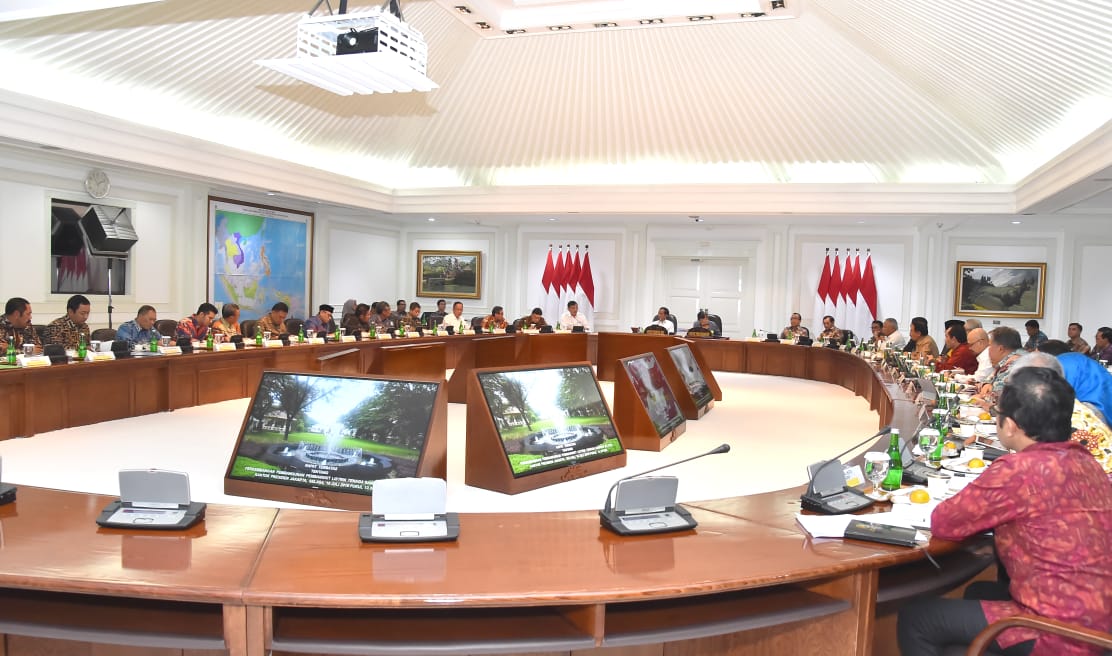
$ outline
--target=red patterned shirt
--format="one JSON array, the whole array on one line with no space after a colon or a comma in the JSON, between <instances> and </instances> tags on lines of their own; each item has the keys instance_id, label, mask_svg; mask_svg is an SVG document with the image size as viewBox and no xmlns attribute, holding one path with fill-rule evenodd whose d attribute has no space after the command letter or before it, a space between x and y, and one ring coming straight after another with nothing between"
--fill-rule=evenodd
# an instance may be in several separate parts
<instances>
[{"instance_id":1,"label":"red patterned shirt","mask_svg":"<svg viewBox=\"0 0 1112 656\"><path fill-rule=\"evenodd\" d=\"M973 353L971 347L966 343L959 343L950 353L948 357L940 360L936 363L936 371L939 372L955 369L962 369L965 374L969 375L973 375L978 368L977 355Z\"/></svg>"},{"instance_id":2,"label":"red patterned shirt","mask_svg":"<svg viewBox=\"0 0 1112 656\"><path fill-rule=\"evenodd\" d=\"M934 537L956 541L994 528L997 553L1011 578L1010 591L1013 601L981 601L988 623L1017 614L1032 614L1107 631L1112 625L1112 511L1112 485L1092 455L1077 442L1037 443L1017 453L1003 456L953 498L941 503L933 512L931 526ZM1099 653L1098 648L1022 628L1003 631L997 642L1005 648L1027 640L1038 639L1032 656L1076 656Z\"/></svg>"},{"instance_id":3,"label":"red patterned shirt","mask_svg":"<svg viewBox=\"0 0 1112 656\"><path fill-rule=\"evenodd\" d=\"M200 325L192 316L185 318L179 322L176 331L177 338L188 337L192 341L204 341L208 333L209 327Z\"/></svg>"}]
</instances>

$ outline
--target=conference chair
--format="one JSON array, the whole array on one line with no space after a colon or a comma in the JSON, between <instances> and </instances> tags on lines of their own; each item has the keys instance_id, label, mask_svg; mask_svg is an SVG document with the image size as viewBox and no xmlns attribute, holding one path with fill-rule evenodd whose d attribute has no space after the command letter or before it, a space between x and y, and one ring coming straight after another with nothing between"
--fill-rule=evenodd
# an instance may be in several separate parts
<instances>
[{"instance_id":1,"label":"conference chair","mask_svg":"<svg viewBox=\"0 0 1112 656\"><path fill-rule=\"evenodd\" d=\"M165 336L174 337L176 334L178 322L170 319L163 319L155 321L155 327L161 336Z\"/></svg>"},{"instance_id":2,"label":"conference chair","mask_svg":"<svg viewBox=\"0 0 1112 656\"><path fill-rule=\"evenodd\" d=\"M117 329L109 328L100 328L93 331L90 336L90 340L99 341L106 341L110 342L115 340Z\"/></svg>"},{"instance_id":3,"label":"conference chair","mask_svg":"<svg viewBox=\"0 0 1112 656\"><path fill-rule=\"evenodd\" d=\"M651 324L644 327L642 332L647 334L651 333L655 333L668 334L668 331L663 326Z\"/></svg>"},{"instance_id":4,"label":"conference chair","mask_svg":"<svg viewBox=\"0 0 1112 656\"><path fill-rule=\"evenodd\" d=\"M294 318L286 318L285 323L287 332L292 335L298 335L304 323L304 319Z\"/></svg>"},{"instance_id":5,"label":"conference chair","mask_svg":"<svg viewBox=\"0 0 1112 656\"><path fill-rule=\"evenodd\" d=\"M717 334L722 335L722 330L723 323L720 316L716 314L712 314L708 312L707 315L711 322L717 326Z\"/></svg>"},{"instance_id":6,"label":"conference chair","mask_svg":"<svg viewBox=\"0 0 1112 656\"><path fill-rule=\"evenodd\" d=\"M245 338L254 338L256 330L257 319L249 319L241 322L241 332Z\"/></svg>"},{"instance_id":7,"label":"conference chair","mask_svg":"<svg viewBox=\"0 0 1112 656\"><path fill-rule=\"evenodd\" d=\"M713 333L709 330L699 327L693 327L686 332L685 337L692 338L709 338L713 337Z\"/></svg>"},{"instance_id":8,"label":"conference chair","mask_svg":"<svg viewBox=\"0 0 1112 656\"><path fill-rule=\"evenodd\" d=\"M473 317L470 322L472 329L478 331L482 329L482 322L484 317Z\"/></svg>"},{"instance_id":9,"label":"conference chair","mask_svg":"<svg viewBox=\"0 0 1112 656\"><path fill-rule=\"evenodd\" d=\"M947 651L944 656L973 656L992 655L996 653L987 649L992 641L1003 631L1010 628L1022 627L1061 636L1103 648L1106 656L1112 653L1112 633L1094 630L1079 625L1031 615L1019 615L998 620L987 627L978 634L968 648L955 648Z\"/></svg>"}]
</instances>

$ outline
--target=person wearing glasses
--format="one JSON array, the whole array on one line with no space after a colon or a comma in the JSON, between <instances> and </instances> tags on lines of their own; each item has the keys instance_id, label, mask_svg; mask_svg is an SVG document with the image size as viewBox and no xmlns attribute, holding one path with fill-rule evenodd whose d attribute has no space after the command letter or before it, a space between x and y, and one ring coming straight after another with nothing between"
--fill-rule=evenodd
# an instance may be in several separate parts
<instances>
[{"instance_id":1,"label":"person wearing glasses","mask_svg":"<svg viewBox=\"0 0 1112 656\"><path fill-rule=\"evenodd\" d=\"M942 501L931 514L932 537L956 542L992 530L1002 580L974 582L966 588L963 599L923 598L905 604L899 611L897 630L900 652L904 656L944 653L948 647L968 645L983 628L1005 617L1028 614L1081 625L1104 632L1111 624L1112 559L1108 558L1112 537L1112 486L1102 468L1082 444L1071 440L1074 393L1068 382L1054 370L1038 367L1016 369L1002 389L996 410L998 438L1012 453L1000 457L952 498ZM1004 654L1052 654L1059 656L1095 654L1097 650L1059 636L1020 627L1004 630L989 648Z\"/></svg>"},{"instance_id":2,"label":"person wearing glasses","mask_svg":"<svg viewBox=\"0 0 1112 656\"><path fill-rule=\"evenodd\" d=\"M988 351L989 341L988 333L982 328L976 328L968 332L967 339L970 348L976 357L977 361L977 368L973 374L975 383L984 383L992 375L994 368Z\"/></svg>"},{"instance_id":3,"label":"person wearing glasses","mask_svg":"<svg viewBox=\"0 0 1112 656\"><path fill-rule=\"evenodd\" d=\"M987 349L994 368L992 375L982 386L977 396L973 397L973 401L984 409L989 410L997 400L1011 372L1012 365L1025 353L1019 334L1015 329L1003 325L994 329L989 333L990 343Z\"/></svg>"}]
</instances>

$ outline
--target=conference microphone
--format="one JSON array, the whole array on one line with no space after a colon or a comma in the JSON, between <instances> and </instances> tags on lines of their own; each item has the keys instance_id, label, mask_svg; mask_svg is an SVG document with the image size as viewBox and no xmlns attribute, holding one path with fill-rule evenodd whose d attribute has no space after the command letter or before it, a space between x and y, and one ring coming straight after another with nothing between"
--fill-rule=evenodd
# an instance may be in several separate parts
<instances>
[{"instance_id":1,"label":"conference microphone","mask_svg":"<svg viewBox=\"0 0 1112 656\"><path fill-rule=\"evenodd\" d=\"M831 459L808 466L809 479L808 488L801 498L803 508L827 514L839 514L856 511L870 506L875 502L857 490L846 486L841 466L840 458L852 451L866 445L880 436L890 433L892 429L890 424L859 443L855 444ZM837 467L831 468L834 463Z\"/></svg>"},{"instance_id":2,"label":"conference microphone","mask_svg":"<svg viewBox=\"0 0 1112 656\"><path fill-rule=\"evenodd\" d=\"M664 477L640 478L648 474L707 456L731 451L729 444L722 444L710 451L653 468L618 480L608 491L603 509L599 511L601 526L621 535L639 535L692 529L698 524L686 509L675 503L678 487L678 479L674 476Z\"/></svg>"}]
</instances>

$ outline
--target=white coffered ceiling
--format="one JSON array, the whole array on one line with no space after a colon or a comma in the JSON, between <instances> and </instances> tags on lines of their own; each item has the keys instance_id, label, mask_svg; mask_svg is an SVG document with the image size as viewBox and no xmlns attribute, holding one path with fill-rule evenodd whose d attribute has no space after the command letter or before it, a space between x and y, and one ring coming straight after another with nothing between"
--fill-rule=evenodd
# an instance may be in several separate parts
<instances>
[{"instance_id":1,"label":"white coffered ceiling","mask_svg":"<svg viewBox=\"0 0 1112 656\"><path fill-rule=\"evenodd\" d=\"M530 211L761 213L1005 213L1108 207L1100 198L1112 182L1112 4L1075 0L1041 3L892 0L790 0L778 11L767 0L736 2L737 12L724 12L722 2L623 0L413 0L402 5L406 19L429 43L428 75L441 86L430 93L341 97L254 65L255 60L292 55L297 20L314 4L305 0L166 0L138 6L0 23L0 137L12 142L47 145L110 162L392 212L520 213ZM486 38L474 18L502 31L529 16L528 38ZM646 17L666 19L667 26L632 27ZM765 17L742 19L757 5ZM548 30L549 19L573 29ZM612 30L592 27L606 22L622 23ZM352 12L369 5L351 0Z\"/></svg>"}]
</instances>

